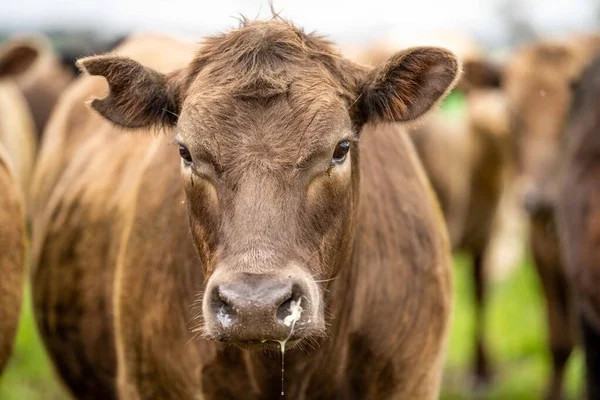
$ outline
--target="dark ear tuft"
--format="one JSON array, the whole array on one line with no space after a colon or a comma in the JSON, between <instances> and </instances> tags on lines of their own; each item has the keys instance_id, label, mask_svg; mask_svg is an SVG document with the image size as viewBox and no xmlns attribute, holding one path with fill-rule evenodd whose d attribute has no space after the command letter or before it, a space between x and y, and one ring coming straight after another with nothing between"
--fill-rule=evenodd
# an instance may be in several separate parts
<instances>
[{"instance_id":1,"label":"dark ear tuft","mask_svg":"<svg viewBox=\"0 0 600 400\"><path fill-rule=\"evenodd\" d=\"M372 70L365 78L359 94L360 98L357 103L360 124L370 121L391 122L411 121L423 115L442 98L452 87L459 73L460 67L458 60L452 52L441 48L431 47L419 47L406 50L395 54L384 64Z\"/></svg>"},{"instance_id":2,"label":"dark ear tuft","mask_svg":"<svg viewBox=\"0 0 600 400\"><path fill-rule=\"evenodd\" d=\"M107 119L120 126L131 128L149 127L155 125L171 126L176 124L180 109L180 97L177 73L166 75L144 66L129 58L112 55L100 55L81 59L77 61L77 66L83 71L93 75L103 76L107 79L109 86L109 94L104 99L92 99L91 107Z\"/></svg>"}]
</instances>

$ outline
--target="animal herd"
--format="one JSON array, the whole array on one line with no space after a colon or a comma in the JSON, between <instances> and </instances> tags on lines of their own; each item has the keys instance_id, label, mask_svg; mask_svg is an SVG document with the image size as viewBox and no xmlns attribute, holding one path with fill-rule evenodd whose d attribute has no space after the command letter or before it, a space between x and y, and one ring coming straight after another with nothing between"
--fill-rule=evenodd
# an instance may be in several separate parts
<instances>
[{"instance_id":1,"label":"animal herd","mask_svg":"<svg viewBox=\"0 0 600 400\"><path fill-rule=\"evenodd\" d=\"M45 38L17 38L0 45L0 374L12 352L25 283L31 285L34 313L43 342L62 381L76 399L413 399L439 398L447 338L452 310L452 250L464 250L472 255L477 324L472 374L479 385L489 383L494 369L483 335L487 275L495 261L494 248L501 245L506 204L511 204L516 186L528 227L528 241L545 296L552 367L546 398L562 400L565 365L575 345L581 345L586 355L586 396L600 400L600 56L600 35L536 41L516 49L499 62L482 52L468 54L432 46L396 48L375 43L358 51L338 50L333 43L276 16L269 20L242 21L239 27L192 44L161 36L133 34L108 53L78 58L79 75L56 54ZM438 106L450 92L463 94L467 105L459 120L450 121Z\"/></svg>"}]
</instances>

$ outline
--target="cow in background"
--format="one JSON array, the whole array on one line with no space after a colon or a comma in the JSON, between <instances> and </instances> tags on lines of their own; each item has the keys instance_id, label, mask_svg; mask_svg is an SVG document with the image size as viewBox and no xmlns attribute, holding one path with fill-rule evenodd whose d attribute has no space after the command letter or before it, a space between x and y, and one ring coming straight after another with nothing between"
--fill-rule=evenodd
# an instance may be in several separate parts
<instances>
[{"instance_id":1,"label":"cow in background","mask_svg":"<svg viewBox=\"0 0 600 400\"><path fill-rule=\"evenodd\" d=\"M26 270L25 260L26 238L25 200L33 168L33 162L35 151L35 128L26 101L14 83L0 78L0 322L0 373L11 355L19 321Z\"/></svg>"},{"instance_id":2,"label":"cow in background","mask_svg":"<svg viewBox=\"0 0 600 400\"><path fill-rule=\"evenodd\" d=\"M575 292L577 307L576 311L584 344L586 367L587 397L592 400L600 399L600 58L596 57L594 62L585 70L580 79L572 81L573 97L571 109L565 133L564 142L561 146L563 153L560 170L556 210L562 257L567 275Z\"/></svg>"},{"instance_id":3,"label":"cow in background","mask_svg":"<svg viewBox=\"0 0 600 400\"><path fill-rule=\"evenodd\" d=\"M522 204L530 219L530 243L535 264L540 277L547 305L550 347L553 363L552 373L547 390L547 399L562 399L565 367L576 341L574 306L561 254L556 223L556 211L559 183L559 173L566 139L565 132L573 99L572 85L579 80L583 71L600 47L600 37L577 35L569 38L537 41L517 49L509 58L501 73L502 87L506 94L510 117L511 146L516 162Z\"/></svg>"}]
</instances>

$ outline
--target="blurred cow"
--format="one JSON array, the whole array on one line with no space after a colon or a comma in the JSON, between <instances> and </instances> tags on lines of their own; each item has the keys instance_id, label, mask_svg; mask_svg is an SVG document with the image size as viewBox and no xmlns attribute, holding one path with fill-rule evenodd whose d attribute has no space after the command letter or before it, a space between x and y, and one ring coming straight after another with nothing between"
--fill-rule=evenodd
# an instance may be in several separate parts
<instances>
[{"instance_id":1,"label":"blurred cow","mask_svg":"<svg viewBox=\"0 0 600 400\"><path fill-rule=\"evenodd\" d=\"M15 337L20 314L22 294L25 274L25 221L23 197L8 155L0 142L0 277L0 374L11 354Z\"/></svg>"},{"instance_id":2,"label":"blurred cow","mask_svg":"<svg viewBox=\"0 0 600 400\"><path fill-rule=\"evenodd\" d=\"M33 172L37 143L36 136L35 125L26 100L16 84L9 79L0 78L0 142L3 146L7 155L10 157L13 178L20 187L26 199L29 192L29 187Z\"/></svg>"},{"instance_id":3,"label":"blurred cow","mask_svg":"<svg viewBox=\"0 0 600 400\"><path fill-rule=\"evenodd\" d=\"M20 314L22 296L25 274L25 249L26 243L24 199L29 183L35 149L35 135L34 126L25 100L16 86L10 82L0 79L0 373L9 358L12 350Z\"/></svg>"},{"instance_id":4,"label":"blurred cow","mask_svg":"<svg viewBox=\"0 0 600 400\"><path fill-rule=\"evenodd\" d=\"M577 312L582 332L587 370L587 394L589 399L600 399L600 56L588 67L579 81L574 81L574 91L569 123L566 126L563 148L561 175L557 196L557 216L562 254L568 276L573 284L577 299Z\"/></svg>"},{"instance_id":5,"label":"blurred cow","mask_svg":"<svg viewBox=\"0 0 600 400\"><path fill-rule=\"evenodd\" d=\"M592 36L576 36L562 40L546 40L533 43L517 50L509 59L502 74L502 85L506 93L511 122L512 146L514 150L522 194L522 203L529 216L531 225L530 238L534 260L541 279L547 303L550 347L553 359L553 373L549 384L547 397L551 399L562 399L564 369L575 342L575 332L573 328L573 307L559 248L555 217L562 150L565 144L565 130L573 97L573 83L578 81L583 70L600 46L600 38Z\"/></svg>"}]
</instances>

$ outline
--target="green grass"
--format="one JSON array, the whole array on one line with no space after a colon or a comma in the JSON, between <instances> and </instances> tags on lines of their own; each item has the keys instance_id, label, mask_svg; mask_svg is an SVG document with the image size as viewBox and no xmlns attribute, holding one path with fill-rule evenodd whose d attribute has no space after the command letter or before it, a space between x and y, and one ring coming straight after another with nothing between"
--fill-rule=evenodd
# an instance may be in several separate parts
<instances>
[{"instance_id":1,"label":"green grass","mask_svg":"<svg viewBox=\"0 0 600 400\"><path fill-rule=\"evenodd\" d=\"M551 361L546 339L547 333L544 302L538 277L530 262L524 262L508 279L503 282L490 285L484 323L485 336L494 366L494 381L489 390L475 397L469 383L470 375L468 374L473 354L474 311L470 261L467 257L460 255L455 257L454 283L455 289L453 324L448 347L445 378L442 399L466 399L471 398L494 399L540 399L544 395L551 368ZM575 350L569 361L566 377L566 390L569 399L580 398L583 381L583 357L579 350Z\"/></svg>"},{"instance_id":2,"label":"green grass","mask_svg":"<svg viewBox=\"0 0 600 400\"><path fill-rule=\"evenodd\" d=\"M455 257L454 285L455 290L453 323L448 347L445 379L441 398L445 400L478 398L483 399L539 399L543 394L550 371L550 358L546 343L545 310L536 273L529 262L525 262L505 281L491 285L485 323L486 338L494 364L495 379L487 392L480 392L475 396L469 385L469 371L473 350L474 315L470 263L467 257L459 255ZM27 294L25 302L14 355L0 381L0 400L43 400L68 398L57 380L37 334L31 310L31 303ZM582 387L582 355L576 350L569 363L566 382L569 398L578 398Z\"/></svg>"},{"instance_id":3,"label":"green grass","mask_svg":"<svg viewBox=\"0 0 600 400\"><path fill-rule=\"evenodd\" d=\"M454 90L448 94L448 95L440 105L440 109L442 113L449 117L459 119L464 118L464 115L467 110L466 105L467 100L465 95L462 91Z\"/></svg>"},{"instance_id":4,"label":"green grass","mask_svg":"<svg viewBox=\"0 0 600 400\"><path fill-rule=\"evenodd\" d=\"M45 351L36 327L31 304L30 292L27 287L25 293L22 313L13 355L0 379L0 400L55 400L69 398L56 377L48 356Z\"/></svg>"}]
</instances>

